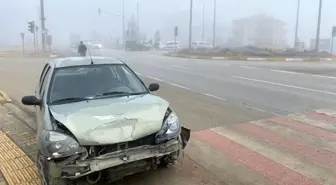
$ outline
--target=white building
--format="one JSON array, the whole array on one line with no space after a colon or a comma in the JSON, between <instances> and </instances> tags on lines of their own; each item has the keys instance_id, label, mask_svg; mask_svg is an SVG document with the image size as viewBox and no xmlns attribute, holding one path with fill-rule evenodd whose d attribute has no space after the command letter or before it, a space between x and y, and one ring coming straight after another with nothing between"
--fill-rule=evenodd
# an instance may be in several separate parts
<instances>
[{"instance_id":1,"label":"white building","mask_svg":"<svg viewBox=\"0 0 336 185\"><path fill-rule=\"evenodd\" d=\"M233 21L232 26L232 39L230 39L233 45L238 46L244 46L248 45L262 48L281 49L286 48L286 36L285 23L270 16L263 14L259 14L261 15L257 15Z\"/></svg>"}]
</instances>

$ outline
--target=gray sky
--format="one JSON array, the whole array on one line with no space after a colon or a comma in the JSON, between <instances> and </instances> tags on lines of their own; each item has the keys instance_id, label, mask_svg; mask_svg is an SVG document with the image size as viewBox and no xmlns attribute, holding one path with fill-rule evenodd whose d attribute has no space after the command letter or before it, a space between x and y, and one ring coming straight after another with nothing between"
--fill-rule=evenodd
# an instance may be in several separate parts
<instances>
[{"instance_id":1,"label":"gray sky","mask_svg":"<svg viewBox=\"0 0 336 185\"><path fill-rule=\"evenodd\" d=\"M72 32L79 32L84 36L89 34L94 30L103 34L108 34L115 38L121 36L121 18L105 15L98 16L97 8L101 7L103 11L117 14L121 14L122 0L45 0L45 7L46 25L53 37L54 43L64 43L68 41L69 34ZM293 0L217 0L217 15L218 25L225 25L229 28L232 20L260 13L266 13L287 23L288 39L289 44L293 42L297 1ZM170 24L182 25L185 31L188 27L188 22L189 0L139 0L140 4L139 13L141 30L146 33L149 37L153 35L156 29L160 29L167 28L167 19ZM27 22L33 20L38 21L39 14L38 10L39 4L39 0L0 0L0 20L2 27L0 37L0 44L20 44L19 32L26 32L28 39L32 36L27 33ZM301 0L299 35L300 40L307 41L316 35L316 31L318 4L318 0ZM213 0L194 0L194 26L201 25L201 17L202 3L205 3L206 29L206 36L211 37L211 28L213 13ZM331 31L331 27L336 24L336 20L332 19L336 16L336 11L334 11L336 4L336 0L324 0L322 18L321 33L321 37L330 37ZM127 18L136 13L136 0L125 0L125 14Z\"/></svg>"}]
</instances>

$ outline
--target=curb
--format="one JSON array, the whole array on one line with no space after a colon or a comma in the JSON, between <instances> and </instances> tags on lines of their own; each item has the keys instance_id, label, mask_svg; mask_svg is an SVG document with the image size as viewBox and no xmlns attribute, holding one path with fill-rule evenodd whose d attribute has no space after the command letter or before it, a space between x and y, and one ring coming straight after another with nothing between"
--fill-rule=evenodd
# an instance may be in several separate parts
<instances>
[{"instance_id":1,"label":"curb","mask_svg":"<svg viewBox=\"0 0 336 185\"><path fill-rule=\"evenodd\" d=\"M9 97L5 92L0 90L0 104L9 103L13 102L12 101Z\"/></svg>"},{"instance_id":2,"label":"curb","mask_svg":"<svg viewBox=\"0 0 336 185\"><path fill-rule=\"evenodd\" d=\"M291 61L307 61L311 62L322 61L336 61L336 58L283 58L279 57L273 58L268 58L250 57L239 56L225 57L218 57L204 56L200 56L182 55L168 54L164 54L164 56L173 57L183 58L194 59L198 59L217 60L228 60L247 61L284 61L282 62Z\"/></svg>"},{"instance_id":3,"label":"curb","mask_svg":"<svg viewBox=\"0 0 336 185\"><path fill-rule=\"evenodd\" d=\"M41 55L35 54L37 55L32 54L28 54L24 55L21 53L14 53L4 52L0 52L0 58L4 57L5 58L55 58L60 57L60 54L58 53L52 53L45 55Z\"/></svg>"},{"instance_id":4,"label":"curb","mask_svg":"<svg viewBox=\"0 0 336 185\"><path fill-rule=\"evenodd\" d=\"M0 55L0 58L57 58L61 56L59 55L51 55L43 56L39 55L35 56L31 55L33 56L21 56L23 55L19 56L15 56L11 55L3 56Z\"/></svg>"}]
</instances>

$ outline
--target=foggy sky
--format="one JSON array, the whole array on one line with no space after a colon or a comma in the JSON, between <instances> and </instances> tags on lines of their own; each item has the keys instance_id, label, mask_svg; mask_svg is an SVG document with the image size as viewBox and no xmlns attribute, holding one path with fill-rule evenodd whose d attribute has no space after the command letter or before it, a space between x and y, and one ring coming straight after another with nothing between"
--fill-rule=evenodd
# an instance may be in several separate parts
<instances>
[{"instance_id":1,"label":"foggy sky","mask_svg":"<svg viewBox=\"0 0 336 185\"><path fill-rule=\"evenodd\" d=\"M68 37L71 32L77 32L84 36L88 36L93 30L104 34L108 34L116 38L121 36L121 31L122 21L121 17L105 15L98 15L97 10L99 8L106 12L117 14L122 14L122 0L45 0L45 9L46 25L53 37L54 42L59 44L68 42ZM232 20L261 13L265 13L283 21L287 23L286 29L288 33L288 44L293 43L295 24L297 0L217 0L217 25L230 27ZM39 17L39 0L0 0L0 21L1 25L0 44L21 44L19 32L25 32L28 38L32 36L28 32L28 21L35 20L40 24ZM175 18L169 21L169 24L183 25L184 29L188 29L188 22L189 0L139 0L139 11L140 29L150 37L154 34L155 30L167 29L167 20L175 15L183 15L183 18ZM311 38L316 36L317 17L318 7L318 0L301 0L299 32L299 39L306 42ZM213 18L213 0L194 0L194 19L193 24L196 26L201 24L202 2L205 7L206 37L212 37L211 26ZM323 5L321 32L321 38L329 38L331 34L331 27L336 24L336 11L334 11L336 4L336 0L324 0ZM128 19L132 14L136 15L136 0L125 0L125 15Z\"/></svg>"}]
</instances>

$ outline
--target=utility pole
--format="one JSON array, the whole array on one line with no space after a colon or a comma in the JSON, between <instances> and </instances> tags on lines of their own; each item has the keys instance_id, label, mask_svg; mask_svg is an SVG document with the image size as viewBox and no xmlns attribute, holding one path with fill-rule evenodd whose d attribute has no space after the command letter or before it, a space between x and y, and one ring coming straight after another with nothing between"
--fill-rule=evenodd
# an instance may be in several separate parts
<instances>
[{"instance_id":1,"label":"utility pole","mask_svg":"<svg viewBox=\"0 0 336 185\"><path fill-rule=\"evenodd\" d=\"M214 10L213 25L213 48L215 48L215 44L216 34L216 0L214 0Z\"/></svg>"},{"instance_id":2,"label":"utility pole","mask_svg":"<svg viewBox=\"0 0 336 185\"><path fill-rule=\"evenodd\" d=\"M193 10L192 12L193 8L193 0L190 0L190 13L189 28L189 49L191 49L192 37L192 20Z\"/></svg>"},{"instance_id":3,"label":"utility pole","mask_svg":"<svg viewBox=\"0 0 336 185\"><path fill-rule=\"evenodd\" d=\"M299 18L300 4L300 0L298 0L297 9L296 21L295 34L294 42L294 46L295 50L297 48L298 40L298 32Z\"/></svg>"},{"instance_id":4,"label":"utility pole","mask_svg":"<svg viewBox=\"0 0 336 185\"><path fill-rule=\"evenodd\" d=\"M41 16L40 14L41 18L41 33L42 47L42 51L45 52L45 38L46 40L45 35L45 23L44 8L44 0L40 0L40 6Z\"/></svg>"},{"instance_id":5,"label":"utility pole","mask_svg":"<svg viewBox=\"0 0 336 185\"><path fill-rule=\"evenodd\" d=\"M138 35L140 31L139 20L139 0L137 0L137 27Z\"/></svg>"},{"instance_id":6,"label":"utility pole","mask_svg":"<svg viewBox=\"0 0 336 185\"><path fill-rule=\"evenodd\" d=\"M331 37L332 40L330 52L333 56L334 41L334 39L336 35L336 26L333 26L332 28L332 32Z\"/></svg>"},{"instance_id":7,"label":"utility pole","mask_svg":"<svg viewBox=\"0 0 336 185\"><path fill-rule=\"evenodd\" d=\"M122 35L123 45L123 49L125 49L125 0L122 0Z\"/></svg>"},{"instance_id":8,"label":"utility pole","mask_svg":"<svg viewBox=\"0 0 336 185\"><path fill-rule=\"evenodd\" d=\"M22 52L24 56L25 53L25 45L24 41L25 33L23 32L21 33L20 34L22 41Z\"/></svg>"},{"instance_id":9,"label":"utility pole","mask_svg":"<svg viewBox=\"0 0 336 185\"><path fill-rule=\"evenodd\" d=\"M205 40L204 36L205 37L204 33L205 35L204 31L205 32L204 18L204 4L203 2L202 9L202 39L203 43Z\"/></svg>"},{"instance_id":10,"label":"utility pole","mask_svg":"<svg viewBox=\"0 0 336 185\"><path fill-rule=\"evenodd\" d=\"M37 53L39 50L39 46L38 33L38 27L39 26L35 25L35 29L36 39L36 47Z\"/></svg>"},{"instance_id":11,"label":"utility pole","mask_svg":"<svg viewBox=\"0 0 336 185\"><path fill-rule=\"evenodd\" d=\"M320 32L321 20L322 4L322 0L319 0L319 5L318 18L317 29L316 36L315 51L315 52L319 52L320 36Z\"/></svg>"}]
</instances>

